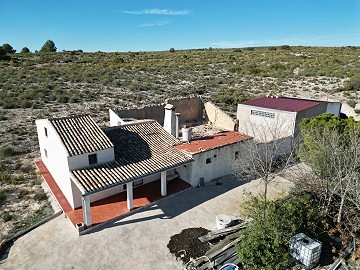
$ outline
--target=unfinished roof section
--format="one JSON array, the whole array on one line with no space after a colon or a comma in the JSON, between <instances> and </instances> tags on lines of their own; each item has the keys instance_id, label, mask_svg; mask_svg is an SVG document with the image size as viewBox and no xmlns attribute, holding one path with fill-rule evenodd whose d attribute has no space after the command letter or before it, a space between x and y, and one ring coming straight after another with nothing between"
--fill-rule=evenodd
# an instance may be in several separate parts
<instances>
[{"instance_id":1,"label":"unfinished roof section","mask_svg":"<svg viewBox=\"0 0 360 270\"><path fill-rule=\"evenodd\" d=\"M236 132L230 131L226 131L228 132L223 132L203 137L190 141L190 143L184 143L180 145L175 146L176 149L182 150L192 154L194 154L214 149L218 148L238 142L247 140L252 138L252 137Z\"/></svg>"},{"instance_id":2,"label":"unfinished roof section","mask_svg":"<svg viewBox=\"0 0 360 270\"><path fill-rule=\"evenodd\" d=\"M240 105L246 105L253 106L270 109L286 111L294 112L298 112L304 110L322 103L322 101L317 101L304 99L285 97L263 97L259 98L240 103Z\"/></svg>"},{"instance_id":3,"label":"unfinished roof section","mask_svg":"<svg viewBox=\"0 0 360 270\"><path fill-rule=\"evenodd\" d=\"M77 170L71 172L73 179L79 183L84 193L89 193L139 179L187 164L193 161L190 157L172 146L178 144L178 140L169 134L162 128L160 124L152 120L144 120L144 121L116 127L109 128L104 130L106 134L115 146L115 157L116 161L95 166L94 167Z\"/></svg>"},{"instance_id":4,"label":"unfinished roof section","mask_svg":"<svg viewBox=\"0 0 360 270\"><path fill-rule=\"evenodd\" d=\"M67 150L70 156L80 155L82 154L95 152L101 150L108 149L114 146L110 140L101 129L94 121L91 117L86 115L87 116L81 116L71 117L52 119L49 120L54 127Z\"/></svg>"}]
</instances>

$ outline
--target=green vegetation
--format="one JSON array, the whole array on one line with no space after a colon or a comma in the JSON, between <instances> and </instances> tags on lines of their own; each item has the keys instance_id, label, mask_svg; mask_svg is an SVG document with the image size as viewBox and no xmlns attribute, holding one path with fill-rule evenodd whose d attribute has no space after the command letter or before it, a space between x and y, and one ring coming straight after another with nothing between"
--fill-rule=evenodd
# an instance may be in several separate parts
<instances>
[{"instance_id":1,"label":"green vegetation","mask_svg":"<svg viewBox=\"0 0 360 270\"><path fill-rule=\"evenodd\" d=\"M328 216L333 220L333 224L328 229L329 234L338 236L343 239L342 242L344 249L355 237L359 238L358 232L360 228L360 218L359 214L360 204L360 158L359 154L360 150L360 122L355 122L353 118L345 119L341 119L330 114L325 114L313 118L303 120L300 127L303 141L299 149L298 155L302 161L306 163L311 169L299 183L303 189L313 193L317 196L322 208L326 211Z\"/></svg>"},{"instance_id":2,"label":"green vegetation","mask_svg":"<svg viewBox=\"0 0 360 270\"><path fill-rule=\"evenodd\" d=\"M55 44L52 40L47 40L40 50L40 52L44 53L48 53L55 52L57 51L57 47L56 49Z\"/></svg>"},{"instance_id":3,"label":"green vegetation","mask_svg":"<svg viewBox=\"0 0 360 270\"><path fill-rule=\"evenodd\" d=\"M224 107L233 111L239 93L246 97L272 92L276 94L292 86L285 83L284 79L311 78L315 76L322 76L336 80L350 78L344 88L339 87L336 91L358 91L360 64L358 60L360 53L360 48L356 47L329 48L295 47L272 47L233 49L209 49L187 50L172 50L161 52L145 52L85 53L80 50L51 53L29 53L11 54L11 61L0 61L0 106L5 109L18 108L39 108L45 104L86 102L98 100L99 96L119 100L117 104L155 102L159 96L163 97L184 96L191 94L200 94L207 98L218 99ZM257 78L273 78L272 82L260 86L258 92L253 91L251 80ZM40 52L54 52L56 47L53 42L47 40ZM318 84L318 89L327 90Z\"/></svg>"},{"instance_id":4,"label":"green vegetation","mask_svg":"<svg viewBox=\"0 0 360 270\"><path fill-rule=\"evenodd\" d=\"M2 215L2 218L4 222L7 222L11 220L13 216L9 213L8 212L4 212Z\"/></svg>"},{"instance_id":5,"label":"green vegetation","mask_svg":"<svg viewBox=\"0 0 360 270\"><path fill-rule=\"evenodd\" d=\"M30 50L26 47L24 47L21 51L21 53L30 53Z\"/></svg>"},{"instance_id":6,"label":"green vegetation","mask_svg":"<svg viewBox=\"0 0 360 270\"><path fill-rule=\"evenodd\" d=\"M47 195L46 194L43 190L44 189L41 189L37 191L36 192L34 196L34 199L38 201L42 201L47 199Z\"/></svg>"},{"instance_id":7,"label":"green vegetation","mask_svg":"<svg viewBox=\"0 0 360 270\"><path fill-rule=\"evenodd\" d=\"M16 222L15 225L9 233L8 237L28 228L33 225L42 220L45 218L49 217L52 213L51 206L50 208L49 204L45 204L31 215L27 217L23 220Z\"/></svg>"},{"instance_id":8,"label":"green vegetation","mask_svg":"<svg viewBox=\"0 0 360 270\"><path fill-rule=\"evenodd\" d=\"M237 252L242 264L259 269L285 269L288 264L290 257L288 251L288 247L291 237L300 232L304 232L311 236L318 233L319 225L325 222L324 215L319 209L316 201L308 194L301 192L294 192L289 196L281 200L266 202L264 196L256 197L251 197L246 207L246 216L253 218L253 225L244 230L239 233L240 240L237 245ZM263 215L266 208L266 216Z\"/></svg>"},{"instance_id":9,"label":"green vegetation","mask_svg":"<svg viewBox=\"0 0 360 270\"><path fill-rule=\"evenodd\" d=\"M0 206L4 201L5 203L5 201L7 197L5 191L0 191Z\"/></svg>"},{"instance_id":10,"label":"green vegetation","mask_svg":"<svg viewBox=\"0 0 360 270\"><path fill-rule=\"evenodd\" d=\"M1 148L0 149L0 157L9 157L14 155L15 153L14 147L11 145L7 145Z\"/></svg>"}]
</instances>

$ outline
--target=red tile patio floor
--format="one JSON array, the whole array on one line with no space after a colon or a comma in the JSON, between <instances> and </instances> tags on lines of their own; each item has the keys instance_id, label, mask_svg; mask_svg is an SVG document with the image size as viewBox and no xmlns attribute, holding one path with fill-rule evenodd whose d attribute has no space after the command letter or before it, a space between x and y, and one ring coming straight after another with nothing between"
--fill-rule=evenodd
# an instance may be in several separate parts
<instances>
[{"instance_id":1,"label":"red tile patio floor","mask_svg":"<svg viewBox=\"0 0 360 270\"><path fill-rule=\"evenodd\" d=\"M91 203L91 214L93 226L113 219L129 212L130 212L127 208L126 191ZM43 162L41 160L36 162L36 165L63 210L74 225L83 221L82 207L73 210ZM160 180L157 180L134 188L133 193L134 202L133 200L134 209L145 206L166 196L161 196L161 191ZM168 181L167 186L167 196L171 195L191 187L188 183L178 178Z\"/></svg>"}]
</instances>

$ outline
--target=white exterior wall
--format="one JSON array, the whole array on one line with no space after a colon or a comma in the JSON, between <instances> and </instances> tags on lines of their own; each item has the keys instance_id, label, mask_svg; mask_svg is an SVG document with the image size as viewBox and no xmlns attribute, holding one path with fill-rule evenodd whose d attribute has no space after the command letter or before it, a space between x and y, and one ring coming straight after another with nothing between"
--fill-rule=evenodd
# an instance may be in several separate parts
<instances>
[{"instance_id":1,"label":"white exterior wall","mask_svg":"<svg viewBox=\"0 0 360 270\"><path fill-rule=\"evenodd\" d=\"M119 125L119 122L121 122L121 119L113 110L109 109L109 113L110 121L109 120L110 124L110 127L117 126Z\"/></svg>"},{"instance_id":2,"label":"white exterior wall","mask_svg":"<svg viewBox=\"0 0 360 270\"><path fill-rule=\"evenodd\" d=\"M332 102L327 104L327 108L326 113L331 113L335 115L336 116L340 116L341 107L341 103L337 102Z\"/></svg>"},{"instance_id":3,"label":"white exterior wall","mask_svg":"<svg viewBox=\"0 0 360 270\"><path fill-rule=\"evenodd\" d=\"M105 163L108 162L113 161L115 160L114 151L114 147L106 149L97 151L96 152L88 153L82 155L72 156L68 157L69 169L72 170L81 169L89 166L89 163L88 156L92 154L97 154L97 164Z\"/></svg>"},{"instance_id":4,"label":"white exterior wall","mask_svg":"<svg viewBox=\"0 0 360 270\"><path fill-rule=\"evenodd\" d=\"M291 112L275 110L256 107L240 104L238 104L237 114L237 118L239 121L239 132L252 136L255 140L263 142L267 142L276 139L283 138L294 135L295 126L296 120L296 112ZM274 113L276 117L272 118L263 116L253 115L251 113L252 110L263 112Z\"/></svg>"},{"instance_id":5,"label":"white exterior wall","mask_svg":"<svg viewBox=\"0 0 360 270\"><path fill-rule=\"evenodd\" d=\"M94 202L102 199L119 193L125 190L124 187L124 185L119 185L121 186L118 186L101 191L97 192L93 194L89 195L90 199L90 202ZM81 197L80 200L81 202Z\"/></svg>"},{"instance_id":6,"label":"white exterior wall","mask_svg":"<svg viewBox=\"0 0 360 270\"><path fill-rule=\"evenodd\" d=\"M186 181L194 187L199 185L199 179L204 177L204 182L206 183L216 178L232 174L233 170L232 163L235 157L235 152L239 152L238 159L247 154L240 151L243 150L242 143L246 143L246 141L242 141L215 149L195 154L191 157L195 160L191 165L187 165L176 169L176 171L180 174L180 178ZM206 160L211 157L211 163L206 164Z\"/></svg>"},{"instance_id":7,"label":"white exterior wall","mask_svg":"<svg viewBox=\"0 0 360 270\"><path fill-rule=\"evenodd\" d=\"M52 125L48 120L42 119L44 120L37 120L36 122L39 144L41 154L41 158L57 184L72 207L76 207L74 202L73 193L73 189L74 187L70 178L68 160L68 155L67 151L63 145L56 131ZM48 137L45 136L45 126L47 129ZM47 152L47 157L45 156L45 152L45 148Z\"/></svg>"},{"instance_id":8,"label":"white exterior wall","mask_svg":"<svg viewBox=\"0 0 360 270\"><path fill-rule=\"evenodd\" d=\"M125 185L121 185L111 188L101 191L97 192L93 194L89 195L90 199L90 202L94 202L102 199L119 193L125 191L124 187L126 184ZM160 180L160 172L159 174L151 175L153 176L143 178L143 184L145 184L158 180ZM75 197L76 205L81 206L81 193L78 194L80 195ZM170 175L175 173L175 171L173 170L169 170L168 172L167 170L167 175ZM136 188L139 186L133 186L134 190L134 193L136 193Z\"/></svg>"}]
</instances>

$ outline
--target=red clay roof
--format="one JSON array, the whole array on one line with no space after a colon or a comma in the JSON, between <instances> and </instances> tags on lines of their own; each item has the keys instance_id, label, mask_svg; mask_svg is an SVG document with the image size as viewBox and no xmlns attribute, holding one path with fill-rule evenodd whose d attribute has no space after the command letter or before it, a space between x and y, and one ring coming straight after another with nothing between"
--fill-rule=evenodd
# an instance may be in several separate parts
<instances>
[{"instance_id":1,"label":"red clay roof","mask_svg":"<svg viewBox=\"0 0 360 270\"><path fill-rule=\"evenodd\" d=\"M323 102L321 101L317 101L304 99L285 97L263 97L259 98L240 103L240 104L253 106L271 109L287 111L294 112L298 112L317 105Z\"/></svg>"},{"instance_id":2,"label":"red clay roof","mask_svg":"<svg viewBox=\"0 0 360 270\"><path fill-rule=\"evenodd\" d=\"M192 140L190 143L184 143L180 145L174 146L176 148L193 154L198 153L217 148L234 143L252 138L252 137L237 132L229 131L228 132L224 132Z\"/></svg>"}]
</instances>

